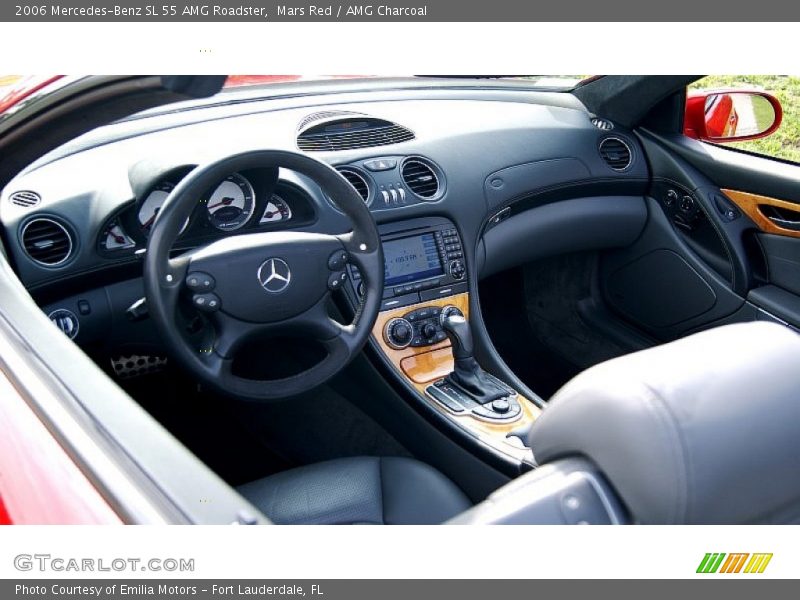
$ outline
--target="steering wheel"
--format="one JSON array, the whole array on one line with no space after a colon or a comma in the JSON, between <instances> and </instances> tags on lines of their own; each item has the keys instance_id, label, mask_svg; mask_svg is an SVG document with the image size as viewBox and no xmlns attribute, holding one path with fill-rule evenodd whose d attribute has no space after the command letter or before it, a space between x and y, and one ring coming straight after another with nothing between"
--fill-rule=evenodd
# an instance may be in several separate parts
<instances>
[{"instance_id":1,"label":"steering wheel","mask_svg":"<svg viewBox=\"0 0 800 600\"><path fill-rule=\"evenodd\" d=\"M270 401L305 392L323 383L345 367L363 347L377 318L383 291L383 257L378 230L366 204L348 182L331 166L310 157L289 151L257 150L230 156L193 170L178 184L165 201L152 228L144 261L144 284L149 313L172 356L198 378L221 392L253 400ZM230 236L173 258L169 253L182 227L206 191L232 173L260 167L289 169L309 177L327 193L350 220L352 232L341 235L295 232L260 232ZM257 380L233 373L232 365L237 349L254 336L295 333L318 340L327 352L325 359L305 371L281 379ZM331 292L344 287L347 261L358 266L366 290L352 323L344 326L330 317L327 308ZM189 303L206 314L214 329L213 341L199 349L188 339L178 313Z\"/></svg>"}]
</instances>

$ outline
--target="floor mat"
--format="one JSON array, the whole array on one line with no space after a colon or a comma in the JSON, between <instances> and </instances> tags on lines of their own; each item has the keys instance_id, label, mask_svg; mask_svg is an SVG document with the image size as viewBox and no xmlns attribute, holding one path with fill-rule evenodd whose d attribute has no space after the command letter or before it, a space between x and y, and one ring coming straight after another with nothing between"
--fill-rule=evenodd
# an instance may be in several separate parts
<instances>
[{"instance_id":1,"label":"floor mat","mask_svg":"<svg viewBox=\"0 0 800 600\"><path fill-rule=\"evenodd\" d=\"M122 383L124 389L146 410L203 462L227 482L234 486L290 468L293 464L264 445L246 429L228 400L213 395L200 392L192 382L177 370L171 368L158 374L146 375Z\"/></svg>"},{"instance_id":2,"label":"floor mat","mask_svg":"<svg viewBox=\"0 0 800 600\"><path fill-rule=\"evenodd\" d=\"M515 374L532 390L546 400L562 385L578 372L576 367L546 346L533 329L529 321L524 292L523 274L521 269L515 269L490 277L480 283L480 300L482 313L490 337L497 351Z\"/></svg>"},{"instance_id":3,"label":"floor mat","mask_svg":"<svg viewBox=\"0 0 800 600\"><path fill-rule=\"evenodd\" d=\"M243 402L206 392L192 382L183 372L172 367L165 371L132 379L121 383L127 392L201 460L231 485L238 485L301 465L347 456L410 456L408 451L371 418L328 386L321 386L312 392L274 403Z\"/></svg>"},{"instance_id":4,"label":"floor mat","mask_svg":"<svg viewBox=\"0 0 800 600\"><path fill-rule=\"evenodd\" d=\"M280 452L290 460L299 464L306 464L348 456L410 456L407 450L373 419L327 385L323 385L313 391L278 403L259 405L253 404L246 406L249 426L264 444ZM347 376L345 371L339 376Z\"/></svg>"},{"instance_id":5,"label":"floor mat","mask_svg":"<svg viewBox=\"0 0 800 600\"><path fill-rule=\"evenodd\" d=\"M581 253L561 256L528 264L524 268L525 309L530 326L542 343L563 360L572 365L577 372L604 361L622 355L627 351L585 324L578 312L578 301L591 295L591 281L595 259L594 253Z\"/></svg>"}]
</instances>

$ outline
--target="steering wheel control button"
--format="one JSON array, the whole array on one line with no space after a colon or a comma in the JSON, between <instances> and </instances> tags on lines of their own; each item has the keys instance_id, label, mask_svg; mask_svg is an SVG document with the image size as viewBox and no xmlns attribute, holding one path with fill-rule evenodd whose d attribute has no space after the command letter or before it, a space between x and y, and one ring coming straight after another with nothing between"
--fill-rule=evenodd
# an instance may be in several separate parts
<instances>
[{"instance_id":1,"label":"steering wheel control button","mask_svg":"<svg viewBox=\"0 0 800 600\"><path fill-rule=\"evenodd\" d=\"M673 189L669 189L666 193L664 200L664 204L668 207L673 207L677 202L679 197L678 192Z\"/></svg>"},{"instance_id":2,"label":"steering wheel control button","mask_svg":"<svg viewBox=\"0 0 800 600\"><path fill-rule=\"evenodd\" d=\"M216 283L213 277L207 273L199 272L191 272L186 277L186 286L192 291L201 293L208 292L214 289Z\"/></svg>"},{"instance_id":3,"label":"steering wheel control button","mask_svg":"<svg viewBox=\"0 0 800 600\"><path fill-rule=\"evenodd\" d=\"M342 272L332 274L328 280L328 287L331 291L335 291L341 289L344 283L347 279L347 275L345 271L340 271Z\"/></svg>"},{"instance_id":4,"label":"steering wheel control button","mask_svg":"<svg viewBox=\"0 0 800 600\"><path fill-rule=\"evenodd\" d=\"M349 256L347 252L343 250L335 251L329 258L328 263L328 268L332 271L340 271L344 269L349 260Z\"/></svg>"},{"instance_id":5,"label":"steering wheel control button","mask_svg":"<svg viewBox=\"0 0 800 600\"><path fill-rule=\"evenodd\" d=\"M401 349L405 348L411 344L414 330L411 324L405 318L393 318L386 325L384 333L387 342L393 349Z\"/></svg>"},{"instance_id":6,"label":"steering wheel control button","mask_svg":"<svg viewBox=\"0 0 800 600\"><path fill-rule=\"evenodd\" d=\"M198 309L204 312L214 312L220 309L221 305L220 299L216 294L210 293L203 294L195 294L192 299L193 305Z\"/></svg>"}]
</instances>

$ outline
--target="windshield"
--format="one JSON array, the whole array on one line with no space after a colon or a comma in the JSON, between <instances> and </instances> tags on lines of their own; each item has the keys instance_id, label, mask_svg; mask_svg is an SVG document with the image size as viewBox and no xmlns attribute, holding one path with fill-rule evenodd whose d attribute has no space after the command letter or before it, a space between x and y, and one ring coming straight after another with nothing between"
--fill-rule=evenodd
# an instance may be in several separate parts
<instances>
[{"instance_id":1,"label":"windshield","mask_svg":"<svg viewBox=\"0 0 800 600\"><path fill-rule=\"evenodd\" d=\"M406 79L410 77L438 79L451 79L483 81L518 81L533 89L543 89L569 91L587 79L587 75L423 75L387 77L382 75L229 75L223 88L228 89L256 86L265 86L297 82L308 82L338 80L364 80L380 78L385 79Z\"/></svg>"}]
</instances>

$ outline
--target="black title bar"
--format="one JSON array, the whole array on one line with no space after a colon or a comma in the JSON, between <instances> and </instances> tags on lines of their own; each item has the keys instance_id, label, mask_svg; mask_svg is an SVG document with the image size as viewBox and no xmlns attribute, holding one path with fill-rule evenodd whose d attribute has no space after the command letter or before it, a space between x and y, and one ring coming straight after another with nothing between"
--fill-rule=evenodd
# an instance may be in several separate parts
<instances>
[{"instance_id":1,"label":"black title bar","mask_svg":"<svg viewBox=\"0 0 800 600\"><path fill-rule=\"evenodd\" d=\"M101 1L97 0L15 1L0 3L0 22L268 22L587 22L634 22L638 21L699 22L800 21L800 4L778 0L761 0L757 2L738 2L734 0L671 0L667 2L643 2L639 0L574 0L567 2L520 0L392 0L381 3L308 2L257 0L218 0L212 3L159 0L152 2L141 0ZM686 43L677 31L674 43ZM710 31L708 35L721 35L725 31Z\"/></svg>"}]
</instances>

